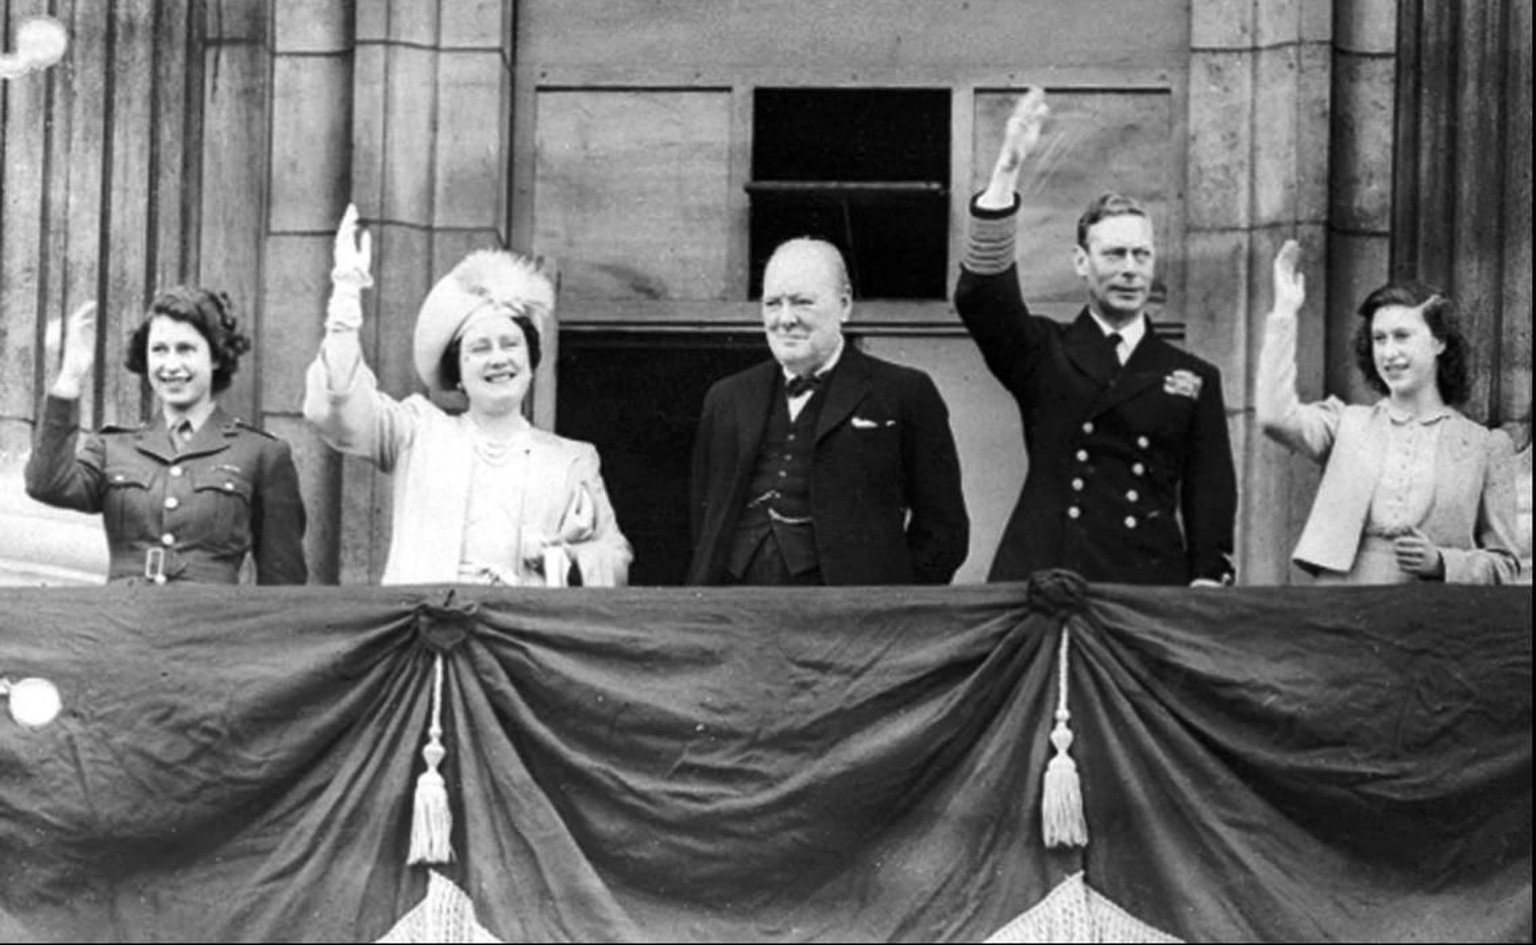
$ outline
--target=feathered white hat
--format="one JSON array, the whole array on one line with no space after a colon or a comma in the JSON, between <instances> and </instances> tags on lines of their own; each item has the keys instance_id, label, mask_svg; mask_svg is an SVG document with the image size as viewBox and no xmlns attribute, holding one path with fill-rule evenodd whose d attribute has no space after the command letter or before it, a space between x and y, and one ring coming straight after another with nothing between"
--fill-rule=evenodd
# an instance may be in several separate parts
<instances>
[{"instance_id":1,"label":"feathered white hat","mask_svg":"<svg viewBox=\"0 0 1536 945\"><path fill-rule=\"evenodd\" d=\"M471 316L487 308L494 307L530 317L542 338L547 338L555 304L555 289L551 280L534 261L513 252L498 250L483 250L471 253L433 287L421 306L414 331L414 362L418 374L435 397L452 399L456 392L445 390L440 375L440 364L443 353Z\"/></svg>"}]
</instances>

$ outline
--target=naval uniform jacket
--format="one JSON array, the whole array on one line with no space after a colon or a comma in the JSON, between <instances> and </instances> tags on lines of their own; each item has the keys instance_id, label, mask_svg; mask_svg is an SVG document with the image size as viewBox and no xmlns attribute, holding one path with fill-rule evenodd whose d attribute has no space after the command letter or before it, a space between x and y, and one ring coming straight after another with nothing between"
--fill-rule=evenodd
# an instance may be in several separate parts
<instances>
[{"instance_id":1,"label":"naval uniform jacket","mask_svg":"<svg viewBox=\"0 0 1536 945\"><path fill-rule=\"evenodd\" d=\"M284 441L252 427L216 408L180 452L173 449L163 416L139 428L108 426L89 437L77 455L78 421L77 402L49 396L25 472L26 491L32 498L59 507L103 515L110 553L109 581L148 580L236 583L246 554L253 556L258 584L304 584L308 576L302 545L306 518L290 448Z\"/></svg>"},{"instance_id":2,"label":"naval uniform jacket","mask_svg":"<svg viewBox=\"0 0 1536 945\"><path fill-rule=\"evenodd\" d=\"M1004 531L988 580L1019 580L1042 568L1067 568L1092 581L1138 584L1185 584L1196 579L1231 581L1236 484L1219 372L1214 366L1158 338L1150 327L1123 368L1086 308L1070 325L1031 314L1021 296L1013 249L1013 209L993 213L973 207L971 241L956 289L955 305L991 371L1014 397L1021 413L1028 468L1021 494Z\"/></svg>"},{"instance_id":3,"label":"naval uniform jacket","mask_svg":"<svg viewBox=\"0 0 1536 945\"><path fill-rule=\"evenodd\" d=\"M810 502L819 568L826 585L942 584L949 581L966 556L969 534L956 449L943 400L926 373L865 355L848 343L817 398L824 398L817 420L810 475ZM694 549L687 582L698 586L723 583L726 564L775 396L782 397L781 365L770 360L716 382L707 393L694 447L691 488L691 521Z\"/></svg>"}]
</instances>

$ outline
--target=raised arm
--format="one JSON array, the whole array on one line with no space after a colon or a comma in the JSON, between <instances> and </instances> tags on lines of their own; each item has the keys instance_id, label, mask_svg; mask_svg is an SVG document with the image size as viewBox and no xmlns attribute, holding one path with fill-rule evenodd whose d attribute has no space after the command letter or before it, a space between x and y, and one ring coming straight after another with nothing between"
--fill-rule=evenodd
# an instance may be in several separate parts
<instances>
[{"instance_id":1,"label":"raised arm","mask_svg":"<svg viewBox=\"0 0 1536 945\"><path fill-rule=\"evenodd\" d=\"M303 413L329 445L338 450L371 459L385 471L391 470L399 445L409 438L414 428L414 413L378 390L375 376L363 361L359 336L362 320L361 291L371 286L371 238L365 230L359 237L356 206L349 204L337 231L334 247L333 286L327 309L324 336L318 353L307 372Z\"/></svg>"},{"instance_id":2,"label":"raised arm","mask_svg":"<svg viewBox=\"0 0 1536 945\"><path fill-rule=\"evenodd\" d=\"M103 481L102 453L99 441L92 438L83 454L77 456L78 424L78 400L92 373L96 335L96 303L92 301L84 304L69 316L64 326L63 354L59 373L48 393L43 414L35 430L33 448L25 468L24 479L27 494L34 499L53 505L85 512L99 512Z\"/></svg>"},{"instance_id":3,"label":"raised arm","mask_svg":"<svg viewBox=\"0 0 1536 945\"><path fill-rule=\"evenodd\" d=\"M994 165L988 186L976 199L977 207L986 210L1005 210L1014 206L1017 192L1017 182L1026 158L1038 143L1045 120L1049 112L1043 88L1034 87L1020 98L1007 122L1004 140Z\"/></svg>"},{"instance_id":4,"label":"raised arm","mask_svg":"<svg viewBox=\"0 0 1536 945\"><path fill-rule=\"evenodd\" d=\"M1255 385L1257 417L1265 433L1273 439L1320 462L1325 460L1332 448L1343 405L1336 397L1314 404L1301 404L1296 387L1296 358L1298 317L1305 300L1305 278L1299 269L1301 250L1296 240L1286 240L1273 262L1274 304L1267 317Z\"/></svg>"},{"instance_id":5,"label":"raised arm","mask_svg":"<svg viewBox=\"0 0 1536 945\"><path fill-rule=\"evenodd\" d=\"M956 310L977 344L990 370L1009 390L1022 390L1031 357L1041 341L1037 334L1044 329L1031 318L1023 298L1014 264L1018 206L1017 183L1025 161L1039 140L1048 112L1043 89L1035 88L1020 97L1007 123L1004 136L987 188L972 200L967 244L954 297Z\"/></svg>"},{"instance_id":6,"label":"raised arm","mask_svg":"<svg viewBox=\"0 0 1536 945\"><path fill-rule=\"evenodd\" d=\"M353 375L361 360L359 333L362 324L361 291L374 285L371 275L371 236L367 231L357 234L358 212L354 204L349 204L338 227L333 248L332 292L328 305L320 357L326 367L327 387L332 390L345 390L351 383Z\"/></svg>"}]
</instances>

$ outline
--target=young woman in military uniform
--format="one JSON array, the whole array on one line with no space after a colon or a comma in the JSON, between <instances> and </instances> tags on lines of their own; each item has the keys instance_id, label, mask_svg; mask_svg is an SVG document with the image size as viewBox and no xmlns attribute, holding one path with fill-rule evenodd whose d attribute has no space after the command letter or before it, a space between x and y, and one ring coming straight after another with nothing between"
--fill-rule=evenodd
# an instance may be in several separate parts
<instances>
[{"instance_id":1,"label":"young woman in military uniform","mask_svg":"<svg viewBox=\"0 0 1536 945\"><path fill-rule=\"evenodd\" d=\"M109 582L236 583L247 554L254 559L256 581L261 584L303 584L308 578L302 543L306 518L289 445L223 412L214 398L227 388L250 341L240 330L227 295L193 287L176 287L158 296L129 341L126 368L147 378L159 408L151 420L136 428L105 426L78 450L78 401L93 368L96 327L95 302L86 304L67 319L61 371L47 398L24 475L28 495L50 505L103 515L110 552Z\"/></svg>"}]
</instances>

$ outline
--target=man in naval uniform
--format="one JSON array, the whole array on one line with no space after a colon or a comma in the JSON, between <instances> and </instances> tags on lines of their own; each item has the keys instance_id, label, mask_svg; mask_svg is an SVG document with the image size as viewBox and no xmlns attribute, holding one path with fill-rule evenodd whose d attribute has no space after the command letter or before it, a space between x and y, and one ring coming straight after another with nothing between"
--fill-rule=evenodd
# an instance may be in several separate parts
<instances>
[{"instance_id":1,"label":"man in naval uniform","mask_svg":"<svg viewBox=\"0 0 1536 945\"><path fill-rule=\"evenodd\" d=\"M1038 569L1067 568L1092 581L1138 584L1231 584L1236 484L1219 373L1214 366L1158 338L1146 313L1155 264L1154 228L1147 214L1134 200L1109 193L1092 202L1079 221L1073 262L1089 296L1085 308L1070 325L1031 314L1022 298L1015 258L1016 182L1027 153L1037 141L1048 111L1041 89L1023 95L1011 118L988 188L972 200L968 244L955 295L955 306L993 373L1019 403L1029 467L1022 492L1004 532L988 578L994 581L1023 579Z\"/></svg>"}]
</instances>

